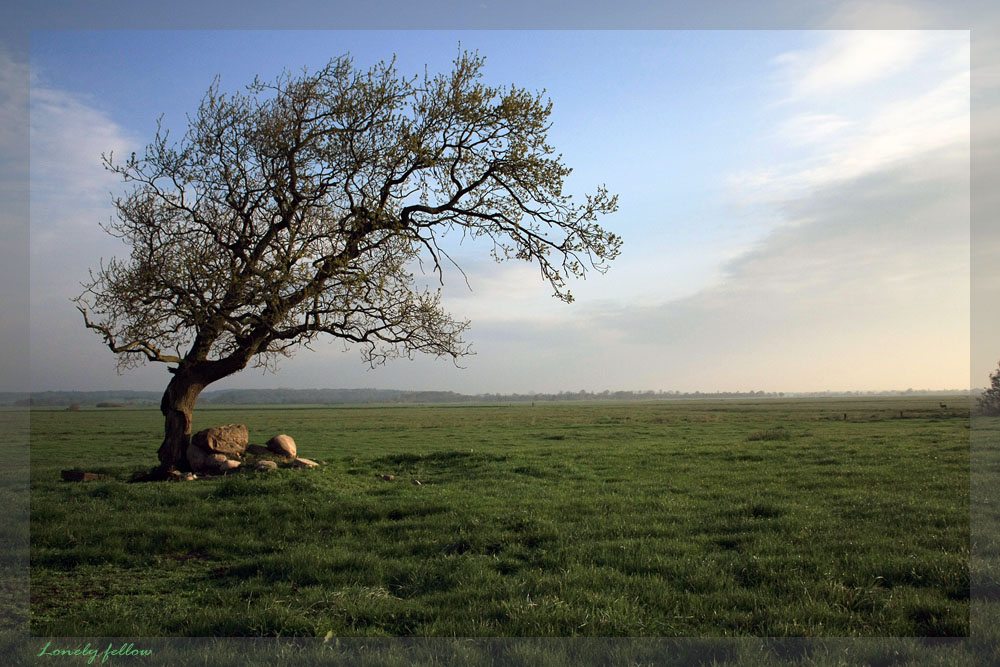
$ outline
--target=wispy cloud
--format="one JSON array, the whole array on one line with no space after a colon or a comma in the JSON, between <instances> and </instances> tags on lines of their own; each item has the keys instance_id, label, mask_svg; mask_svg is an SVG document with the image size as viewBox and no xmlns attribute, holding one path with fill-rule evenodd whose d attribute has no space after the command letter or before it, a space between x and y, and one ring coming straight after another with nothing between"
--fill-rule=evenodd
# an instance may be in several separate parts
<instances>
[{"instance_id":1,"label":"wispy cloud","mask_svg":"<svg viewBox=\"0 0 1000 667\"><path fill-rule=\"evenodd\" d=\"M123 153L134 149L136 143L109 115L86 100L66 92L49 88L36 86L31 89L31 188L33 205L48 207L62 206L73 201L72 210L78 211L107 206L110 191L117 185L117 180L102 169L101 153ZM59 217L33 216L33 229L37 231L83 221L79 215L65 216L66 210Z\"/></svg>"},{"instance_id":2,"label":"wispy cloud","mask_svg":"<svg viewBox=\"0 0 1000 667\"><path fill-rule=\"evenodd\" d=\"M845 116L835 113L807 112L787 118L777 132L777 138L799 144L814 144L828 141L853 127L855 122Z\"/></svg>"},{"instance_id":3,"label":"wispy cloud","mask_svg":"<svg viewBox=\"0 0 1000 667\"><path fill-rule=\"evenodd\" d=\"M688 297L648 308L609 308L591 313L585 329L616 327L620 335L619 348L644 361L633 371L671 379L668 387L798 390L899 387L962 387L968 362L968 221L967 172L952 154L938 154L931 169L919 159L872 177L834 185L784 206L788 224L775 229L751 249L725 265L720 281Z\"/></svg>"},{"instance_id":4,"label":"wispy cloud","mask_svg":"<svg viewBox=\"0 0 1000 667\"><path fill-rule=\"evenodd\" d=\"M108 114L80 96L35 84L31 90L30 123L30 179L31 223L30 261L31 341L35 361L32 366L32 385L37 388L63 387L68 373L78 378L107 376L112 363L99 339L83 329L79 316L69 299L79 294L81 283L100 259L127 253L127 248L101 231L97 225L111 216L110 193L120 184L101 167L101 152L135 150L136 142ZM150 374L144 369L129 379L133 382ZM66 367L69 358L73 367L72 372ZM78 330L78 335L66 334Z\"/></svg>"},{"instance_id":5,"label":"wispy cloud","mask_svg":"<svg viewBox=\"0 0 1000 667\"><path fill-rule=\"evenodd\" d=\"M968 152L969 142L970 87L967 33L947 33L948 38L916 32L874 31L844 35L836 33L813 54L799 51L795 61L819 62L807 68L789 64L783 59L775 63L786 88L792 91L797 102L768 136L774 154L785 156L777 162L766 159L730 176L739 199L754 202L781 201L836 182L846 182L908 160L920 154L949 147ZM877 79L882 81L877 100L858 95L830 99L825 93L846 95L849 87ZM869 47L872 51L872 74L850 74ZM939 70L920 74L917 53L937 61ZM798 95L803 91L824 91L820 96ZM878 69L880 59L895 66ZM889 46L878 47L883 39Z\"/></svg>"},{"instance_id":6,"label":"wispy cloud","mask_svg":"<svg viewBox=\"0 0 1000 667\"><path fill-rule=\"evenodd\" d=\"M787 90L786 102L809 97L829 97L845 94L859 87L894 75L918 58L927 47L926 36L916 31L851 31L834 33L820 48L785 53L775 59L773 63L780 68L780 77Z\"/></svg>"},{"instance_id":7,"label":"wispy cloud","mask_svg":"<svg viewBox=\"0 0 1000 667\"><path fill-rule=\"evenodd\" d=\"M759 140L767 150L753 166L731 176L731 192L745 213L765 222L755 242L724 264L719 280L689 297L638 310L612 309L594 317L593 323L617 323L625 346L647 349L648 368L692 382L714 379L716 385L775 388L963 386L969 361L969 113L968 34L886 33L834 33L814 48L775 60L783 86L776 91L783 114ZM862 88L878 81L880 90L876 98L862 96ZM925 58L936 58L940 67L931 71L920 69Z\"/></svg>"},{"instance_id":8,"label":"wispy cloud","mask_svg":"<svg viewBox=\"0 0 1000 667\"><path fill-rule=\"evenodd\" d=\"M471 276L475 293L452 303L486 329L475 340L485 354L469 363L494 377L519 376L543 377L561 388L570 377L602 387L685 389L799 390L960 387L966 383L969 354L969 93L967 35L873 33L861 35L830 33L813 49L773 63L784 85L775 91L774 122L756 138L762 147L758 161L731 178L732 199L753 205L735 211L766 221L754 240L721 264L714 281L685 296L652 303L624 293L616 300L583 300L562 312L557 304L543 305L536 277L526 269L477 267ZM870 75L858 62L869 47L877 72ZM857 91L877 82L881 90L876 100ZM929 72L920 68L927 58L937 59L938 68ZM656 269L645 280L656 282Z\"/></svg>"},{"instance_id":9,"label":"wispy cloud","mask_svg":"<svg viewBox=\"0 0 1000 667\"><path fill-rule=\"evenodd\" d=\"M76 268L79 281L86 277L86 268L100 258L124 248L98 229L98 224L111 216L110 193L121 185L101 167L101 154L112 151L120 153L133 150L137 143L104 112L95 108L85 100L64 91L35 86L31 91L30 124L30 174L32 277L33 289L39 298L57 288L55 281L62 281L64 291L73 291L76 283L66 287L66 278ZM55 265L61 267L60 272L51 272L46 268Z\"/></svg>"}]
</instances>

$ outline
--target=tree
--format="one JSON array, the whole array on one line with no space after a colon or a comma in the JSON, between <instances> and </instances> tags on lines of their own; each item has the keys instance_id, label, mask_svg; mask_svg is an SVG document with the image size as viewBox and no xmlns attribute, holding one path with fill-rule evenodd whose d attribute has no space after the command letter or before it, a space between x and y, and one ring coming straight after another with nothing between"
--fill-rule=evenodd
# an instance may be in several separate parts
<instances>
[{"instance_id":1,"label":"tree","mask_svg":"<svg viewBox=\"0 0 1000 667\"><path fill-rule=\"evenodd\" d=\"M978 406L981 413L988 415L1000 415L1000 367L990 375L991 387L986 389L978 399Z\"/></svg>"},{"instance_id":2,"label":"tree","mask_svg":"<svg viewBox=\"0 0 1000 667\"><path fill-rule=\"evenodd\" d=\"M347 55L333 60L315 73L284 73L270 83L255 79L243 93L224 94L216 77L179 143L172 143L159 121L153 142L123 162L103 155L104 166L130 187L126 195L114 199L115 217L103 228L132 248L129 259L103 261L75 301L87 326L118 356L119 371L146 362L167 363L171 378L161 401L166 433L158 454L161 470L185 467L195 401L205 387L252 364L273 370L278 359L326 334L361 347L363 359L374 366L394 357L420 352L456 359L470 351L462 336L469 323L443 311L439 290L418 289L413 271L427 264L443 285L443 264L452 261L440 242L448 233L485 241L495 261L517 259L535 263L559 300L573 301L565 281L593 269L603 273L619 252L621 239L597 225L598 216L617 211L617 199L602 186L580 203L562 192L569 170L547 142L551 102L517 87L490 87L481 82L484 58L460 52L450 73L408 78L398 75L394 61L361 72Z\"/></svg>"}]
</instances>

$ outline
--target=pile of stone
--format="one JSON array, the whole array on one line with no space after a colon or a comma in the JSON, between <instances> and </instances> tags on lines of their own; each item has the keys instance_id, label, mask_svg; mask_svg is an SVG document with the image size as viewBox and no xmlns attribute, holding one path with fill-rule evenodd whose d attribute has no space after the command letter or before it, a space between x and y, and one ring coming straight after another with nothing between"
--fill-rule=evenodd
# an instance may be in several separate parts
<instances>
[{"instance_id":1,"label":"pile of stone","mask_svg":"<svg viewBox=\"0 0 1000 667\"><path fill-rule=\"evenodd\" d=\"M194 473L226 473L241 467L244 454L268 455L276 457L296 468L315 467L317 463L308 459L298 457L295 442L290 436L282 434L271 438L265 446L249 444L249 434L246 426L242 424L230 424L203 430L193 435L186 453L188 461ZM275 460L259 460L252 466L257 470L273 470L279 466Z\"/></svg>"}]
</instances>

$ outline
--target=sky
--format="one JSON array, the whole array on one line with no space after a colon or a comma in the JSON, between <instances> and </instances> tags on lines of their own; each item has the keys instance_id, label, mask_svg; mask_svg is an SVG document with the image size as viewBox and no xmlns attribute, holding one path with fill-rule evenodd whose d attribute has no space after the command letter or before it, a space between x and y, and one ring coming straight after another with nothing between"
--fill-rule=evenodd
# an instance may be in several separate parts
<instances>
[{"instance_id":1,"label":"sky","mask_svg":"<svg viewBox=\"0 0 1000 667\"><path fill-rule=\"evenodd\" d=\"M116 374L114 357L83 324L71 301L90 267L128 251L97 225L111 215L110 196L122 187L100 169L100 153L139 150L152 138L158 116L178 134L216 74L225 90L237 90L258 74L267 80L284 69L314 68L346 52L363 68L395 54L402 73L446 70L460 45L486 57L485 80L544 91L554 104L550 141L574 170L566 189L579 197L603 183L620 198L620 210L601 222L624 238L623 252L608 272L573 284L574 304L559 303L529 265L490 262L487 248L464 243L455 256L467 276L446 270L444 300L450 312L473 323L467 336L476 354L454 364L429 358L394 361L370 371L354 351L333 340L281 362L275 375L249 369L212 387L363 387L452 390L468 393L628 390L733 391L799 391L963 388L991 370L1000 351L987 347L971 361L970 269L976 255L970 241L970 30L911 31L833 30L679 30L159 31L43 30L32 33L30 52L30 374L32 390L161 389L169 379L162 364ZM15 57L0 55L0 73L25 67Z\"/></svg>"}]
</instances>

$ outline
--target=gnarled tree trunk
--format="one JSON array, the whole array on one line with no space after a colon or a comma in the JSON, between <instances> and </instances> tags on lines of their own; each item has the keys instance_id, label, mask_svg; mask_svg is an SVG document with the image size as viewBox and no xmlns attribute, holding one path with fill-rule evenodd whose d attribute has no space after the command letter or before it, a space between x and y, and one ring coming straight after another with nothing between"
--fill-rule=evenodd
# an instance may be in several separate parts
<instances>
[{"instance_id":1,"label":"gnarled tree trunk","mask_svg":"<svg viewBox=\"0 0 1000 667\"><path fill-rule=\"evenodd\" d=\"M189 372L177 371L168 386L161 400L161 411L165 418L165 438L157 454L163 470L175 469L186 471L190 469L186 456L187 449L190 442L193 410L198 397L206 383L198 380Z\"/></svg>"},{"instance_id":2,"label":"gnarled tree trunk","mask_svg":"<svg viewBox=\"0 0 1000 667\"><path fill-rule=\"evenodd\" d=\"M160 464L158 470L162 473L174 469L189 472L190 466L186 456L191 437L192 415L198 396L208 385L243 369L263 343L256 339L250 341L245 348L221 360L197 360L186 363L172 371L174 375L161 400L161 411L165 418L165 436L158 453Z\"/></svg>"}]
</instances>

